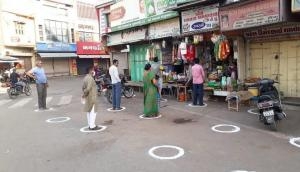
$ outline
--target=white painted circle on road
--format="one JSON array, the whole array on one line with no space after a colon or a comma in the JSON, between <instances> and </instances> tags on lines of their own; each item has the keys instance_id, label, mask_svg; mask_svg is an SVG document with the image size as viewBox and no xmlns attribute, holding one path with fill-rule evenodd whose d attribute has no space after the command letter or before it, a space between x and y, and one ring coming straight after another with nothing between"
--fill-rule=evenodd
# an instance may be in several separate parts
<instances>
[{"instance_id":1,"label":"white painted circle on road","mask_svg":"<svg viewBox=\"0 0 300 172\"><path fill-rule=\"evenodd\" d=\"M161 97L160 102L167 102L169 100L162 98Z\"/></svg>"},{"instance_id":2,"label":"white painted circle on road","mask_svg":"<svg viewBox=\"0 0 300 172\"><path fill-rule=\"evenodd\" d=\"M126 109L125 107L121 107L121 109L119 110L113 110L113 108L108 108L107 111L113 112L117 112L122 111Z\"/></svg>"},{"instance_id":3,"label":"white painted circle on road","mask_svg":"<svg viewBox=\"0 0 300 172\"><path fill-rule=\"evenodd\" d=\"M108 126L96 125L102 129L96 130L89 130L89 126L84 127L79 130L82 132L89 133L93 133L102 131L106 129L107 127Z\"/></svg>"},{"instance_id":4,"label":"white painted circle on road","mask_svg":"<svg viewBox=\"0 0 300 172\"><path fill-rule=\"evenodd\" d=\"M72 118L69 117L57 117L55 118L47 119L46 122L51 123L60 123L68 121Z\"/></svg>"},{"instance_id":5,"label":"white painted circle on road","mask_svg":"<svg viewBox=\"0 0 300 172\"><path fill-rule=\"evenodd\" d=\"M259 115L258 114L260 113L256 112L255 111L259 109L249 109L247 112L251 114Z\"/></svg>"},{"instance_id":6,"label":"white painted circle on road","mask_svg":"<svg viewBox=\"0 0 300 172\"><path fill-rule=\"evenodd\" d=\"M168 145L161 145L163 146L158 146L151 148L148 152L149 155L154 158L162 160L167 160L176 159L184 155L184 149L181 148L176 146ZM168 156L159 156L154 153L155 150L160 149L162 148L169 148L178 150L178 153L176 155L167 157Z\"/></svg>"},{"instance_id":7,"label":"white painted circle on road","mask_svg":"<svg viewBox=\"0 0 300 172\"><path fill-rule=\"evenodd\" d=\"M296 138L290 138L289 143L290 141L290 145L291 144L299 148L300 148L300 144L296 143L297 142L299 142L300 143L300 137Z\"/></svg>"},{"instance_id":8,"label":"white painted circle on road","mask_svg":"<svg viewBox=\"0 0 300 172\"><path fill-rule=\"evenodd\" d=\"M227 124L218 124L220 125L216 125L211 128L213 131L223 133L233 133L241 131L240 130L240 128L236 126ZM231 127L234 129L230 130L222 130L216 129L220 127Z\"/></svg>"},{"instance_id":9,"label":"white painted circle on road","mask_svg":"<svg viewBox=\"0 0 300 172\"><path fill-rule=\"evenodd\" d=\"M50 109L44 109L46 110L40 109L33 110L36 112L40 112L51 111L55 110L52 108L48 108Z\"/></svg>"},{"instance_id":10,"label":"white painted circle on road","mask_svg":"<svg viewBox=\"0 0 300 172\"><path fill-rule=\"evenodd\" d=\"M152 117L145 117L145 115L143 114L139 116L139 118L144 119L157 119L162 117L162 115L160 113L158 116Z\"/></svg>"},{"instance_id":11,"label":"white painted circle on road","mask_svg":"<svg viewBox=\"0 0 300 172\"><path fill-rule=\"evenodd\" d=\"M203 107L207 107L207 104L206 103L202 103L205 105L202 106L198 105L194 105L191 103L187 105L190 107L201 107L199 108Z\"/></svg>"},{"instance_id":12,"label":"white painted circle on road","mask_svg":"<svg viewBox=\"0 0 300 172\"><path fill-rule=\"evenodd\" d=\"M235 170L230 172L254 172L256 171L252 171L242 170Z\"/></svg>"}]
</instances>

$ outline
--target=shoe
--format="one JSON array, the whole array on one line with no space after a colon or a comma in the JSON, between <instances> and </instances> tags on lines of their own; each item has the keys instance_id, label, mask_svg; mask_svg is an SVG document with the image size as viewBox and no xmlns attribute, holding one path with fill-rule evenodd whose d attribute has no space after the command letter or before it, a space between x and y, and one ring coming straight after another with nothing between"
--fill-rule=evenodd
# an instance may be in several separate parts
<instances>
[{"instance_id":1,"label":"shoe","mask_svg":"<svg viewBox=\"0 0 300 172\"><path fill-rule=\"evenodd\" d=\"M115 110L122 110L122 108L115 108Z\"/></svg>"},{"instance_id":2,"label":"shoe","mask_svg":"<svg viewBox=\"0 0 300 172\"><path fill-rule=\"evenodd\" d=\"M100 130L101 128L96 125L94 128L90 128L89 126L89 130Z\"/></svg>"},{"instance_id":3,"label":"shoe","mask_svg":"<svg viewBox=\"0 0 300 172\"><path fill-rule=\"evenodd\" d=\"M116 110L115 106L114 108L113 106L112 110Z\"/></svg>"},{"instance_id":4,"label":"shoe","mask_svg":"<svg viewBox=\"0 0 300 172\"><path fill-rule=\"evenodd\" d=\"M204 104L199 104L199 106L204 107L206 105Z\"/></svg>"}]
</instances>

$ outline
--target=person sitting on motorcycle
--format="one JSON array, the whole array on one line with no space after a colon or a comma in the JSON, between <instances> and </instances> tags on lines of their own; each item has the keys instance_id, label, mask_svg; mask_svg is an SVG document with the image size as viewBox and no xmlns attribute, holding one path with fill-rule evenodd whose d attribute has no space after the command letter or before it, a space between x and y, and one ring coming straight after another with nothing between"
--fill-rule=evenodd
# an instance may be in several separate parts
<instances>
[{"instance_id":1,"label":"person sitting on motorcycle","mask_svg":"<svg viewBox=\"0 0 300 172\"><path fill-rule=\"evenodd\" d=\"M19 86L22 88L22 92L25 92L25 84L21 79L20 81L20 76L17 72L16 74L16 70L15 67L12 71L12 73L10 75L10 80L12 84L12 85Z\"/></svg>"}]
</instances>

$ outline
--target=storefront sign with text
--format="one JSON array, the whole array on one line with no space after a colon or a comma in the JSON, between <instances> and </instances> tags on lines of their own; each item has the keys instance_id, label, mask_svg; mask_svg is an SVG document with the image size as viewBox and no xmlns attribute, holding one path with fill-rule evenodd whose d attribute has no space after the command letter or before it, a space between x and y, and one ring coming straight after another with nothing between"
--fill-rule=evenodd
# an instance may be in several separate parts
<instances>
[{"instance_id":1,"label":"storefront sign with text","mask_svg":"<svg viewBox=\"0 0 300 172\"><path fill-rule=\"evenodd\" d=\"M219 26L218 13L218 4L214 4L214 5L207 6L205 7L182 12L182 29L183 33L188 32L204 30L206 30L218 27Z\"/></svg>"},{"instance_id":2,"label":"storefront sign with text","mask_svg":"<svg viewBox=\"0 0 300 172\"><path fill-rule=\"evenodd\" d=\"M84 55L106 55L107 53L105 47L101 44L103 43L97 42L77 42L77 54Z\"/></svg>"},{"instance_id":3,"label":"storefront sign with text","mask_svg":"<svg viewBox=\"0 0 300 172\"><path fill-rule=\"evenodd\" d=\"M228 7L220 9L219 16L220 20L221 30L230 30L246 28L264 25L274 23L276 23L280 21L279 5L279 0L263 0L261 1L256 1L249 4L242 5L237 7L228 8Z\"/></svg>"},{"instance_id":4,"label":"storefront sign with text","mask_svg":"<svg viewBox=\"0 0 300 172\"><path fill-rule=\"evenodd\" d=\"M246 32L244 34L245 37L250 39L263 38L269 38L281 35L290 34L299 34L300 32L300 24L296 25L280 26L275 27L265 28L257 29Z\"/></svg>"}]
</instances>

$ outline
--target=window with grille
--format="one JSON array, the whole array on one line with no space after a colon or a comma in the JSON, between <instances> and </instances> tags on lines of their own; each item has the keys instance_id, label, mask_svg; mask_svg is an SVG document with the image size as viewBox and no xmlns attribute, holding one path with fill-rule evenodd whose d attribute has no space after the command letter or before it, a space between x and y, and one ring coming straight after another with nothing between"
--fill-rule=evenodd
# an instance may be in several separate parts
<instances>
[{"instance_id":1,"label":"window with grille","mask_svg":"<svg viewBox=\"0 0 300 172\"><path fill-rule=\"evenodd\" d=\"M45 20L45 24L46 38L47 41L60 42L69 43L69 39L68 24L65 22L56 21L52 20Z\"/></svg>"}]
</instances>

